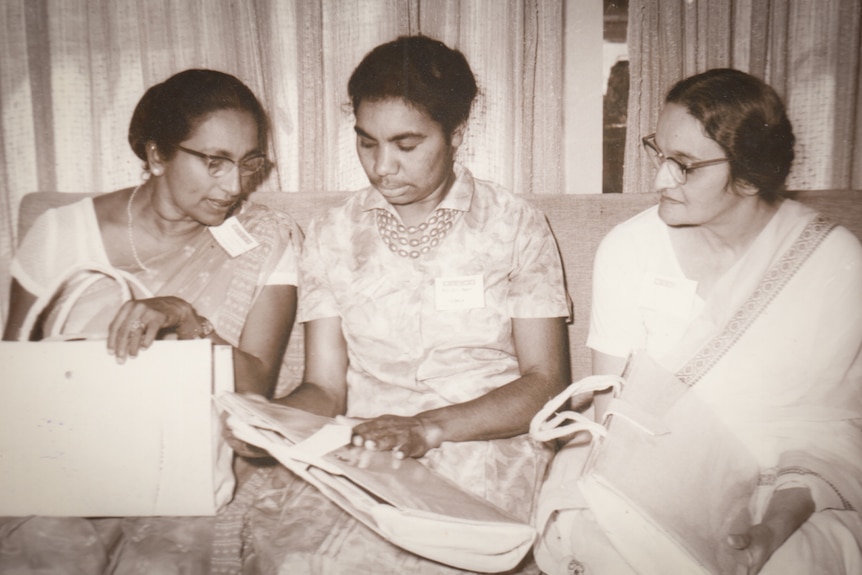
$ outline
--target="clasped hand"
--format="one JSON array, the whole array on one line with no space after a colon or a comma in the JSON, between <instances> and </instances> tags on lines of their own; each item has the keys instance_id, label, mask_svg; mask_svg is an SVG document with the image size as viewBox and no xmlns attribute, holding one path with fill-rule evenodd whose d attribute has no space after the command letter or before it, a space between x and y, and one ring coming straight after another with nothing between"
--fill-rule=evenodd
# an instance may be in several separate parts
<instances>
[{"instance_id":1,"label":"clasped hand","mask_svg":"<svg viewBox=\"0 0 862 575\"><path fill-rule=\"evenodd\" d=\"M166 329L176 329L179 339L189 339L180 333L182 326L199 321L194 308L185 300L171 296L127 301L119 310L109 326L107 346L110 354L114 355L119 363L124 363L127 357L135 357L140 350L148 348L157 337L160 331Z\"/></svg>"}]
</instances>

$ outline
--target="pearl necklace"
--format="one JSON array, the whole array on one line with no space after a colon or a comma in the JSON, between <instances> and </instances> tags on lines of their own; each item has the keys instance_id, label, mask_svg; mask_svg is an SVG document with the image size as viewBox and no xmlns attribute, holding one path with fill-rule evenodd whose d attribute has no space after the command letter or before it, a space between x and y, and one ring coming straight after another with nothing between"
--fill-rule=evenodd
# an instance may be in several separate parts
<instances>
[{"instance_id":1,"label":"pearl necklace","mask_svg":"<svg viewBox=\"0 0 862 575\"><path fill-rule=\"evenodd\" d=\"M134 239L133 224L132 205L137 192L142 185L138 185L131 193L127 205L127 226L129 242L134 259L139 268L146 272L152 271L146 266L142 262L137 251Z\"/></svg>"},{"instance_id":2,"label":"pearl necklace","mask_svg":"<svg viewBox=\"0 0 862 575\"><path fill-rule=\"evenodd\" d=\"M390 212L384 209L377 210L377 228L380 236L392 252L402 257L418 258L419 256L427 253L439 244L453 226L455 220L461 213L460 211L441 208L436 208L426 221L416 226L406 226L398 222Z\"/></svg>"}]
</instances>

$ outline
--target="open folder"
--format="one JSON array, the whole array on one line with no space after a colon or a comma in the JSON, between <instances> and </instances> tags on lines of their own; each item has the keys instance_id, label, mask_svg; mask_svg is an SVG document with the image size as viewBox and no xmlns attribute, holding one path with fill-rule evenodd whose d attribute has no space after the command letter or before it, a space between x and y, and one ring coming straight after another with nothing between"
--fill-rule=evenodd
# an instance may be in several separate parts
<instances>
[{"instance_id":1,"label":"open folder","mask_svg":"<svg viewBox=\"0 0 862 575\"><path fill-rule=\"evenodd\" d=\"M368 452L350 445L351 428L332 419L238 394L224 393L217 398L218 404L232 415L230 425L237 437L266 450L286 467L316 487L339 506L390 542L418 555L463 569L482 572L498 572L512 569L523 559L535 539L535 530L487 501L466 491L415 459L396 460L391 452ZM362 463L358 464L360 450Z\"/></svg>"}]
</instances>

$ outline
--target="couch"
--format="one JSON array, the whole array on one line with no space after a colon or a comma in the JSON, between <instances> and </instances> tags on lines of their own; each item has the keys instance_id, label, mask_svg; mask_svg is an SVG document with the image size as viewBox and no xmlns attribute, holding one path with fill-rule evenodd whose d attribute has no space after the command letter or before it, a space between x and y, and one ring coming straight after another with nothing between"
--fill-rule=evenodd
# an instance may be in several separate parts
<instances>
[{"instance_id":1,"label":"couch","mask_svg":"<svg viewBox=\"0 0 862 575\"><path fill-rule=\"evenodd\" d=\"M655 203L658 197L654 194L619 194L585 195L566 194L562 195L532 195L527 198L546 214L557 240L563 259L568 288L574 307L574 320L569 327L569 339L573 382L590 373L590 354L585 345L589 321L593 256L600 241L612 227ZM852 231L862 240L862 190L839 189L797 192L792 196L813 207ZM253 200L289 212L303 229L312 216L342 201L349 192L309 192L297 193L257 192L252 195ZM19 211L19 238L23 236L35 217L47 208L74 201L85 195L53 192L38 192L24 196ZM286 359L279 391L283 393L298 381L302 370L301 330L295 330Z\"/></svg>"}]
</instances>

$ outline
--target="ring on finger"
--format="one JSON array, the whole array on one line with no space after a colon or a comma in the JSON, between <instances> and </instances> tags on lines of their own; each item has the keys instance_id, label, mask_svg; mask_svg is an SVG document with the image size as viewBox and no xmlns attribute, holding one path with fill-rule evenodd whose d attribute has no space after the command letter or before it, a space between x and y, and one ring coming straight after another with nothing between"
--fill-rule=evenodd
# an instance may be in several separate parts
<instances>
[{"instance_id":1,"label":"ring on finger","mask_svg":"<svg viewBox=\"0 0 862 575\"><path fill-rule=\"evenodd\" d=\"M139 320L135 320L131 322L129 327L130 331L136 332L141 331L143 330L145 326L144 322L143 322Z\"/></svg>"}]
</instances>

